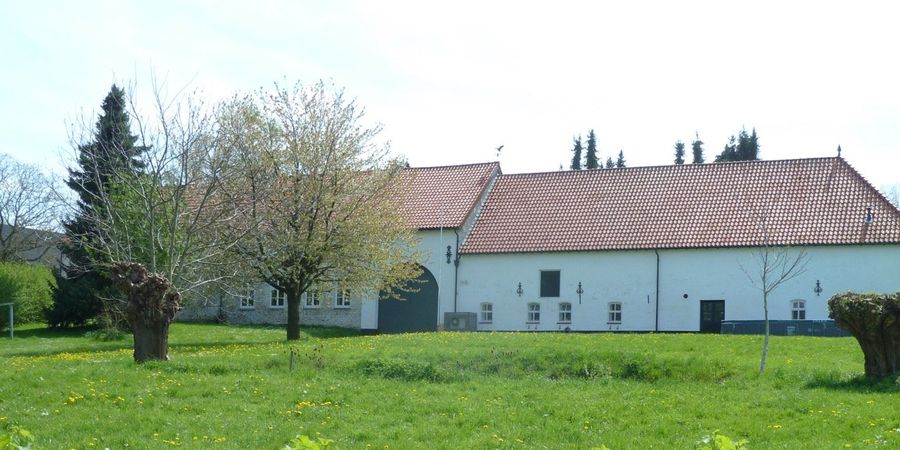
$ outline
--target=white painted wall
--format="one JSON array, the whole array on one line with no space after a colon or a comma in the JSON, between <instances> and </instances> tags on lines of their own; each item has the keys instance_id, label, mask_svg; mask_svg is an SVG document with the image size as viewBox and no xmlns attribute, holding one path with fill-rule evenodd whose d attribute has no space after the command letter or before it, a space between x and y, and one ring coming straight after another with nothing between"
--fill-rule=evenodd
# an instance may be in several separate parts
<instances>
[{"instance_id":1,"label":"white painted wall","mask_svg":"<svg viewBox=\"0 0 900 450\"><path fill-rule=\"evenodd\" d=\"M459 273L459 311L479 313L482 302L493 302L493 324L478 324L482 330L558 330L567 326L558 323L559 302L572 303L572 330L595 330L644 331L654 330L656 291L656 254L652 251L463 255ZM725 300L725 320L755 320L763 317L761 294L749 281L739 265L754 270L753 249L695 249L691 250L660 250L659 331L699 331L699 300ZM889 292L900 291L900 245L884 246L826 246L805 248L810 258L805 273L776 290L770 297L770 319L790 319L792 299L806 299L807 320L827 320L827 299L835 293L849 290ZM560 298L539 298L539 271L561 269ZM621 325L607 324L608 304L611 300L623 303ZM541 322L537 325L526 324L529 302L541 304ZM813 291L816 280L820 280L823 291L818 297ZM579 280L584 290L580 305L576 291ZM525 292L520 298L515 292L520 281Z\"/></svg>"}]
</instances>

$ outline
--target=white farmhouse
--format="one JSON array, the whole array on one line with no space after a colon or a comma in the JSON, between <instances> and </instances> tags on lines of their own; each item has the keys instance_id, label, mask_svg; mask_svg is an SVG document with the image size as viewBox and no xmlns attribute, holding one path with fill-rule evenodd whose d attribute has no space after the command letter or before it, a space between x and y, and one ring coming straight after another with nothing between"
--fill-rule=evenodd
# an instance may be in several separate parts
<instances>
[{"instance_id":1,"label":"white farmhouse","mask_svg":"<svg viewBox=\"0 0 900 450\"><path fill-rule=\"evenodd\" d=\"M419 234L423 274L405 301L349 298L335 292L305 300L300 323L352 327L369 332L397 332L445 329L579 331L720 331L725 324L763 319L762 296L747 276L760 270L754 257L766 243L777 253L808 255L805 271L776 290L769 298L770 319L786 325L779 330L800 333L821 333L827 319L826 301L832 294L849 290L891 292L900 290L900 213L841 157L788 160L663 166L503 175L497 163L405 169L403 174L404 214ZM226 300L225 314L230 322L287 322L278 292L260 284L250 302L247 298Z\"/></svg>"}]
</instances>

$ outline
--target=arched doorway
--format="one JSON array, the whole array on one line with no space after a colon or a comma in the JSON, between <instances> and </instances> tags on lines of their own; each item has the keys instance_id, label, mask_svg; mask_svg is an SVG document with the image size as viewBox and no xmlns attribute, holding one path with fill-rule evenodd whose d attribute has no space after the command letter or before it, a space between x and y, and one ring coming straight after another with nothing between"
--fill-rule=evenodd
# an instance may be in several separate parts
<instances>
[{"instance_id":1,"label":"arched doorway","mask_svg":"<svg viewBox=\"0 0 900 450\"><path fill-rule=\"evenodd\" d=\"M436 331L437 327L438 301L438 286L434 277L427 268L420 266L422 272L418 278L407 283L406 287L414 289L414 292L401 292L403 299L391 298L379 300L378 307L378 330L382 333L398 333L428 331Z\"/></svg>"}]
</instances>

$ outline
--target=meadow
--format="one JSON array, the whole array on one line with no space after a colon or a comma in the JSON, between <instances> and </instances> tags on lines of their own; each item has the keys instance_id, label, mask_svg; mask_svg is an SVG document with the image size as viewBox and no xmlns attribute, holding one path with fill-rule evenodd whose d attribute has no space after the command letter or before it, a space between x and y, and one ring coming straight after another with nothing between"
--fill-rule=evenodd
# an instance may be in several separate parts
<instances>
[{"instance_id":1,"label":"meadow","mask_svg":"<svg viewBox=\"0 0 900 450\"><path fill-rule=\"evenodd\" d=\"M170 448L279 449L298 435L334 440L334 448L592 448L604 445L611 449L694 448L698 440L716 430L732 438L749 440L749 448L821 449L836 448L900 448L900 381L862 379L862 354L853 338L772 337L768 372L757 375L761 337L681 334L447 333L365 336L334 329L304 329L304 340L287 343L282 328L186 324L172 325L169 362L138 365L131 360L130 339L103 341L85 336L85 329L54 331L35 326L18 331L16 339L0 338L0 430L15 423L35 434L34 449Z\"/></svg>"}]
</instances>

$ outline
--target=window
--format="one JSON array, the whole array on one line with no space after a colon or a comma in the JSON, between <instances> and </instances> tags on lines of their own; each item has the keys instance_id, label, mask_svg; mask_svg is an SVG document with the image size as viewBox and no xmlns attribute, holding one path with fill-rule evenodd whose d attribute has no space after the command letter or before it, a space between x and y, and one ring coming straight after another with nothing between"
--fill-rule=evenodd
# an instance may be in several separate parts
<instances>
[{"instance_id":1,"label":"window","mask_svg":"<svg viewBox=\"0 0 900 450\"><path fill-rule=\"evenodd\" d=\"M350 299L351 299L349 291L339 289L336 293L335 299L334 308L350 308Z\"/></svg>"},{"instance_id":2,"label":"window","mask_svg":"<svg viewBox=\"0 0 900 450\"><path fill-rule=\"evenodd\" d=\"M527 323L540 323L540 304L536 303L528 303L528 310Z\"/></svg>"},{"instance_id":3,"label":"window","mask_svg":"<svg viewBox=\"0 0 900 450\"><path fill-rule=\"evenodd\" d=\"M806 320L805 307L805 300L793 300L791 304L792 320Z\"/></svg>"},{"instance_id":4,"label":"window","mask_svg":"<svg viewBox=\"0 0 900 450\"><path fill-rule=\"evenodd\" d=\"M316 308L320 307L320 294L315 287L310 287L306 293L306 297L304 305L305 308Z\"/></svg>"},{"instance_id":5,"label":"window","mask_svg":"<svg viewBox=\"0 0 900 450\"><path fill-rule=\"evenodd\" d=\"M560 270L557 270L540 271L540 297L559 297L560 293Z\"/></svg>"},{"instance_id":6,"label":"window","mask_svg":"<svg viewBox=\"0 0 900 450\"><path fill-rule=\"evenodd\" d=\"M559 323L571 323L572 312L571 303L565 302L559 304Z\"/></svg>"},{"instance_id":7,"label":"window","mask_svg":"<svg viewBox=\"0 0 900 450\"><path fill-rule=\"evenodd\" d=\"M285 304L286 296L285 292L276 288L271 288L270 308L284 308Z\"/></svg>"},{"instance_id":8,"label":"window","mask_svg":"<svg viewBox=\"0 0 900 450\"><path fill-rule=\"evenodd\" d=\"M240 309L251 309L255 308L254 288L248 287L240 298Z\"/></svg>"},{"instance_id":9,"label":"window","mask_svg":"<svg viewBox=\"0 0 900 450\"><path fill-rule=\"evenodd\" d=\"M492 323L493 314L493 310L492 303L481 303L480 322L485 323Z\"/></svg>"},{"instance_id":10,"label":"window","mask_svg":"<svg viewBox=\"0 0 900 450\"><path fill-rule=\"evenodd\" d=\"M622 304L619 302L609 302L608 323L621 323L622 319Z\"/></svg>"}]
</instances>

